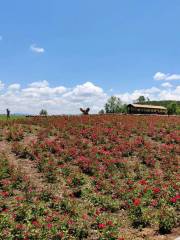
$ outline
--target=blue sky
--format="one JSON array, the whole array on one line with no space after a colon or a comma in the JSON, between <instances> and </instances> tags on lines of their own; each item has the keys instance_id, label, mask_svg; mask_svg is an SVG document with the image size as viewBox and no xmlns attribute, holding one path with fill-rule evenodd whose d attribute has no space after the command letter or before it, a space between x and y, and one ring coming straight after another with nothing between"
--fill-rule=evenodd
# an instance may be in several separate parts
<instances>
[{"instance_id":1,"label":"blue sky","mask_svg":"<svg viewBox=\"0 0 180 240\"><path fill-rule=\"evenodd\" d=\"M7 95L11 98L8 87L14 84L19 84L19 89L12 93L15 97L19 97L20 102L23 98L22 93L16 92L29 89L33 82L48 82L43 87L51 89L63 86L66 90L62 93L50 94L42 101L57 98L63 102L62 94L70 94L78 88L82 89L84 98L80 98L76 109L81 105L87 105L94 102L88 102L88 97L93 94L93 87L101 89L104 99L100 95L102 102L94 108L94 112L100 107L108 96L115 94L127 101L133 100L132 96L136 97L139 93L143 93L153 98L162 99L165 95L172 99L179 99L180 61L180 33L179 29L180 15L180 0L153 0L149 1L139 0L69 0L65 1L59 0L33 0L29 1L19 0L14 1L10 0L0 1L0 78L2 87L1 100L7 99ZM161 78L154 77L156 73L161 73ZM8 104L18 111L9 100ZM57 106L52 108L54 112L58 111ZM25 111L26 105L19 111ZM38 107L44 106L42 102ZM87 87L91 88L89 93Z\"/></svg>"}]
</instances>

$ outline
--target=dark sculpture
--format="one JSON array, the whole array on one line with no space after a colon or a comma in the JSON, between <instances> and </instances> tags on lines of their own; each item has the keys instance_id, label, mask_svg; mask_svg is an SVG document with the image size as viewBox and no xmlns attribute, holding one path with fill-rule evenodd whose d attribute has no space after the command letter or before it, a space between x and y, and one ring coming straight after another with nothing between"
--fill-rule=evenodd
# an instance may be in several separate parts
<instances>
[{"instance_id":1,"label":"dark sculpture","mask_svg":"<svg viewBox=\"0 0 180 240\"><path fill-rule=\"evenodd\" d=\"M90 110L90 108L84 109L80 108L80 110L84 115L88 115Z\"/></svg>"},{"instance_id":2,"label":"dark sculpture","mask_svg":"<svg viewBox=\"0 0 180 240\"><path fill-rule=\"evenodd\" d=\"M10 118L10 110L8 109L6 109L7 115L7 119Z\"/></svg>"}]
</instances>

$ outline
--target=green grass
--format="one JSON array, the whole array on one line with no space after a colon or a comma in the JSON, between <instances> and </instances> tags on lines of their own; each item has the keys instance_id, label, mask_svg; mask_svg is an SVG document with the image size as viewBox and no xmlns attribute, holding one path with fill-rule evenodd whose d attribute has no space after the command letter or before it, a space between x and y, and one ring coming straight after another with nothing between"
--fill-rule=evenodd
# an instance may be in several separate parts
<instances>
[{"instance_id":1,"label":"green grass","mask_svg":"<svg viewBox=\"0 0 180 240\"><path fill-rule=\"evenodd\" d=\"M11 115L9 119L6 118L8 117L4 114L1 114L0 116L0 120L5 120L12 121L10 120L22 119L26 117L22 115Z\"/></svg>"}]
</instances>

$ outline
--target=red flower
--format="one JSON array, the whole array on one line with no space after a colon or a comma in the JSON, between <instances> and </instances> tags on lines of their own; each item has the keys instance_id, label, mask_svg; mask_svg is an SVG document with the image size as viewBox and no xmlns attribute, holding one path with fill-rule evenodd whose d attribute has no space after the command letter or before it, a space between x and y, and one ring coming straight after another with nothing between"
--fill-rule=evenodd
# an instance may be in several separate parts
<instances>
[{"instance_id":1,"label":"red flower","mask_svg":"<svg viewBox=\"0 0 180 240\"><path fill-rule=\"evenodd\" d=\"M107 221L107 223L106 224L110 226L113 226L113 222L111 221Z\"/></svg>"},{"instance_id":2,"label":"red flower","mask_svg":"<svg viewBox=\"0 0 180 240\"><path fill-rule=\"evenodd\" d=\"M146 185L147 183L147 181L143 179L138 182L142 185Z\"/></svg>"},{"instance_id":3,"label":"red flower","mask_svg":"<svg viewBox=\"0 0 180 240\"><path fill-rule=\"evenodd\" d=\"M148 188L147 186L146 186L143 191L145 194L147 192Z\"/></svg>"},{"instance_id":4,"label":"red flower","mask_svg":"<svg viewBox=\"0 0 180 240\"><path fill-rule=\"evenodd\" d=\"M134 206L139 206L141 204L141 200L137 198L136 200L135 198L133 202Z\"/></svg>"},{"instance_id":5,"label":"red flower","mask_svg":"<svg viewBox=\"0 0 180 240\"><path fill-rule=\"evenodd\" d=\"M96 211L96 215L100 215L101 213L101 212L98 208Z\"/></svg>"},{"instance_id":6,"label":"red flower","mask_svg":"<svg viewBox=\"0 0 180 240\"><path fill-rule=\"evenodd\" d=\"M179 200L180 199L180 195L176 195L176 196L171 198L170 200L172 203L176 203L178 199Z\"/></svg>"},{"instance_id":7,"label":"red flower","mask_svg":"<svg viewBox=\"0 0 180 240\"><path fill-rule=\"evenodd\" d=\"M89 219L88 218L88 215L87 214L83 214L82 218L85 220Z\"/></svg>"},{"instance_id":8,"label":"red flower","mask_svg":"<svg viewBox=\"0 0 180 240\"><path fill-rule=\"evenodd\" d=\"M1 196L6 197L10 196L8 195L10 194L6 191L2 191L4 192L1 192Z\"/></svg>"},{"instance_id":9,"label":"red flower","mask_svg":"<svg viewBox=\"0 0 180 240\"><path fill-rule=\"evenodd\" d=\"M176 197L173 197L169 200L173 203L176 203L177 200Z\"/></svg>"},{"instance_id":10,"label":"red flower","mask_svg":"<svg viewBox=\"0 0 180 240\"><path fill-rule=\"evenodd\" d=\"M53 225L50 223L48 223L47 226L48 229L51 229Z\"/></svg>"},{"instance_id":11,"label":"red flower","mask_svg":"<svg viewBox=\"0 0 180 240\"><path fill-rule=\"evenodd\" d=\"M154 188L153 190L154 194L156 194L160 192L160 188Z\"/></svg>"},{"instance_id":12,"label":"red flower","mask_svg":"<svg viewBox=\"0 0 180 240\"><path fill-rule=\"evenodd\" d=\"M106 224L100 223L98 226L99 229L104 229L106 226Z\"/></svg>"},{"instance_id":13,"label":"red flower","mask_svg":"<svg viewBox=\"0 0 180 240\"><path fill-rule=\"evenodd\" d=\"M11 184L11 181L7 179L2 179L1 182L4 186L7 186Z\"/></svg>"},{"instance_id":14,"label":"red flower","mask_svg":"<svg viewBox=\"0 0 180 240\"><path fill-rule=\"evenodd\" d=\"M21 196L18 196L14 198L18 201L23 201L25 199Z\"/></svg>"},{"instance_id":15,"label":"red flower","mask_svg":"<svg viewBox=\"0 0 180 240\"><path fill-rule=\"evenodd\" d=\"M180 200L180 195L177 195L176 198L178 200Z\"/></svg>"},{"instance_id":16,"label":"red flower","mask_svg":"<svg viewBox=\"0 0 180 240\"><path fill-rule=\"evenodd\" d=\"M152 200L151 202L151 206L155 207L155 206L159 205L158 204L157 200Z\"/></svg>"},{"instance_id":17,"label":"red flower","mask_svg":"<svg viewBox=\"0 0 180 240\"><path fill-rule=\"evenodd\" d=\"M8 212L8 209L6 208L1 211L5 212Z\"/></svg>"},{"instance_id":18,"label":"red flower","mask_svg":"<svg viewBox=\"0 0 180 240\"><path fill-rule=\"evenodd\" d=\"M33 222L32 220L32 225L34 225L36 227L40 227L40 223L38 221L34 220Z\"/></svg>"},{"instance_id":19,"label":"red flower","mask_svg":"<svg viewBox=\"0 0 180 240\"><path fill-rule=\"evenodd\" d=\"M68 222L68 225L73 225L74 224L73 220L70 219Z\"/></svg>"},{"instance_id":20,"label":"red flower","mask_svg":"<svg viewBox=\"0 0 180 240\"><path fill-rule=\"evenodd\" d=\"M24 228L23 224L17 224L16 227L16 229L20 230L24 229Z\"/></svg>"}]
</instances>

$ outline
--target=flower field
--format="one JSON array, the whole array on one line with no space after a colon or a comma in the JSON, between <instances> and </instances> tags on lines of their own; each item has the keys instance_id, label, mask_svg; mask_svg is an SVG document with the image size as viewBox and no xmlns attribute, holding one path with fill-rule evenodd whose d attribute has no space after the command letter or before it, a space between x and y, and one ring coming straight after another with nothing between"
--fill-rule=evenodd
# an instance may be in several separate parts
<instances>
[{"instance_id":1,"label":"flower field","mask_svg":"<svg viewBox=\"0 0 180 240\"><path fill-rule=\"evenodd\" d=\"M180 117L154 116L106 115L93 115L91 116L72 116L32 118L0 122L0 239L48 240L69 239L115 240L152 239L175 239L178 235L180 199L179 188L180 183L179 174L180 148Z\"/></svg>"}]
</instances>

